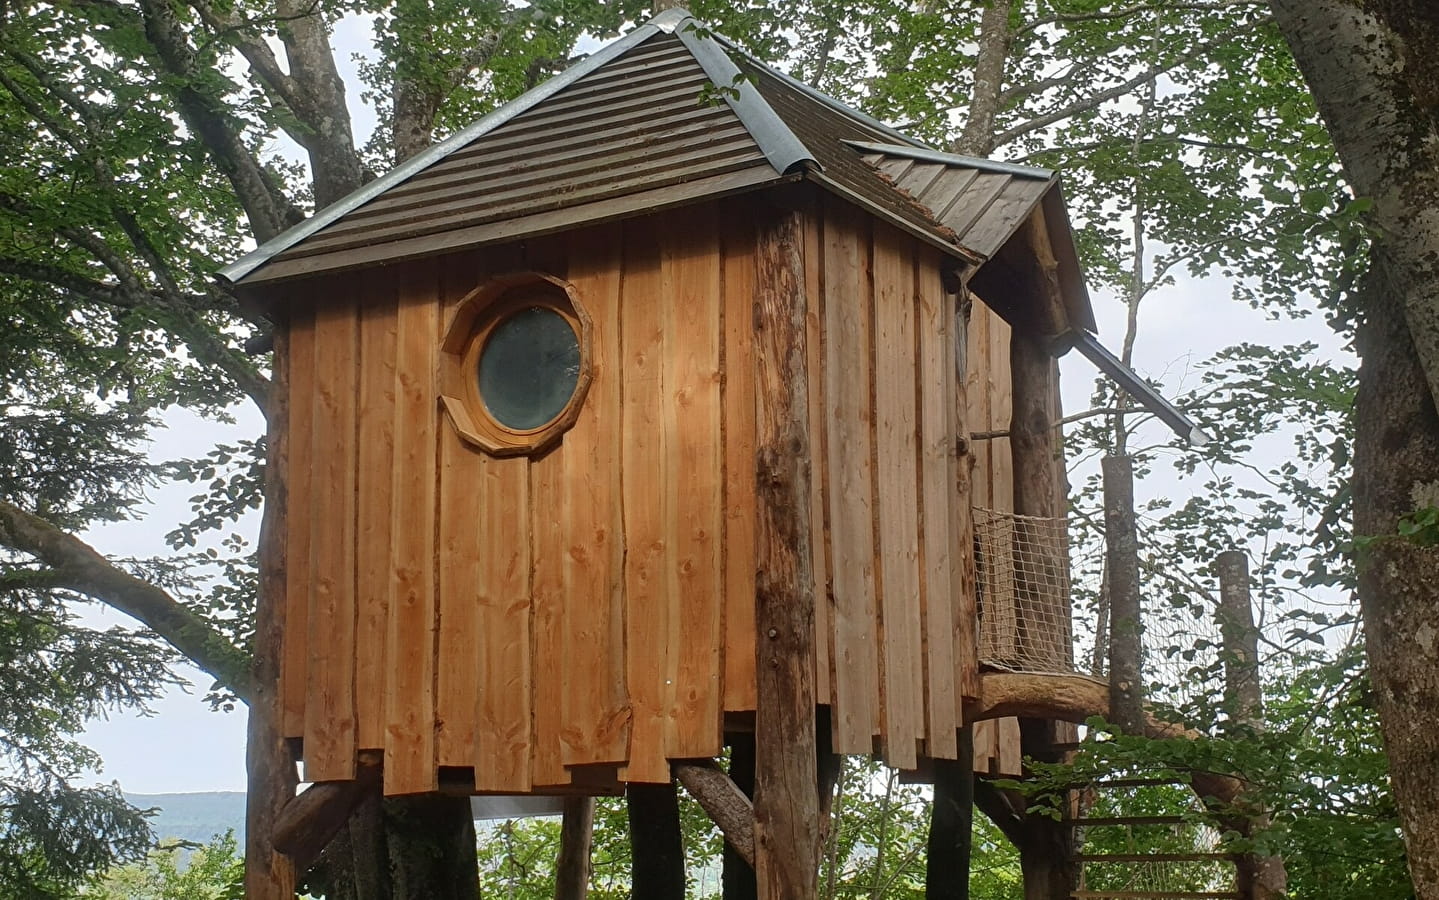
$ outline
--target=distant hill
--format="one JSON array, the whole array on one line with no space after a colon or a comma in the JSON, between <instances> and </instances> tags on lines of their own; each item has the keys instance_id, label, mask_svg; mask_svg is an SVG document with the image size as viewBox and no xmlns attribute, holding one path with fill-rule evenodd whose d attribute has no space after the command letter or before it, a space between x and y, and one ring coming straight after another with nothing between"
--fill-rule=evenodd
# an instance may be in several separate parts
<instances>
[{"instance_id":1,"label":"distant hill","mask_svg":"<svg viewBox=\"0 0 1439 900\"><path fill-rule=\"evenodd\" d=\"M245 796L244 792L200 792L195 793L145 794L125 794L127 801L141 809L155 808L157 812L149 821L158 839L176 838L203 844L213 836L232 829L242 847L244 838Z\"/></svg>"}]
</instances>

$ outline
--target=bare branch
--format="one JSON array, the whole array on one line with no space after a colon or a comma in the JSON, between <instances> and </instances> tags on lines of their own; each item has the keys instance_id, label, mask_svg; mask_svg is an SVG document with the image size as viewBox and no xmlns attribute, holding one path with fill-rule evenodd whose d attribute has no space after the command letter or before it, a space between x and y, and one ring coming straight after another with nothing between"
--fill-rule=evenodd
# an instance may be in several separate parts
<instances>
[{"instance_id":1,"label":"bare branch","mask_svg":"<svg viewBox=\"0 0 1439 900\"><path fill-rule=\"evenodd\" d=\"M1060 13L1034 19L1017 28L1016 34L1025 34L1049 25L1113 19L1126 17L1147 12L1165 12L1182 10L1203 11L1219 11L1236 7L1263 7L1266 0L1217 0L1213 2L1182 2L1178 0L1165 0L1160 3L1142 3L1110 10L1101 10L1088 13Z\"/></svg>"},{"instance_id":2,"label":"bare branch","mask_svg":"<svg viewBox=\"0 0 1439 900\"><path fill-rule=\"evenodd\" d=\"M1211 41L1193 46L1189 51L1167 61L1155 65L1127 80L1095 94L1017 125L997 135L992 144L997 147L1023 136L1087 111L1126 94L1138 87L1155 80L1160 76L1191 61L1209 56L1216 47L1222 46L1241 34L1253 31L1272 23L1272 17L1265 16L1226 30Z\"/></svg>"}]
</instances>

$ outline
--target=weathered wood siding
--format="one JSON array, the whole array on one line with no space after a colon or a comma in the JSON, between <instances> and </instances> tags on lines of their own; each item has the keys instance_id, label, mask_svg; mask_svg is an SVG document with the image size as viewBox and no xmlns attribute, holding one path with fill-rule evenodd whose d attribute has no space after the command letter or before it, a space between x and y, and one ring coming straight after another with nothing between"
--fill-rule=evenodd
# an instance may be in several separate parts
<instances>
[{"instance_id":1,"label":"weathered wood siding","mask_svg":"<svg viewBox=\"0 0 1439 900\"><path fill-rule=\"evenodd\" d=\"M718 755L726 716L755 710L755 397L753 351L756 199L737 198L644 219L375 270L290 290L292 447L289 601L282 690L286 735L303 741L308 779L350 778L357 750L384 750L387 793L433 791L441 778L472 778L478 792L592 790L609 782L668 782L670 759ZM954 299L942 289L940 254L840 201L815 195L802 218L813 485L809 495L816 596L816 701L831 706L836 750L881 753L894 766L914 769L923 757L954 758L963 697L975 680L972 534L956 435L994 425L964 406ZM556 447L540 455L496 458L460 439L439 402L442 335L464 296L498 275L537 270L568 281L590 317L593 379L578 419ZM1003 400L971 379L967 389L997 409ZM980 466L975 485L1001 476ZM998 391L1008 374L985 371ZM970 361L986 357L970 337Z\"/></svg>"},{"instance_id":2,"label":"weathered wood siding","mask_svg":"<svg viewBox=\"0 0 1439 900\"><path fill-rule=\"evenodd\" d=\"M971 444L973 460L972 479L972 504L976 507L1012 513L1014 509L1012 457L1009 438L1001 435L1009 430L1012 407L1012 384L1009 364L1011 326L978 299L973 304L969 326L966 396L970 430L976 437ZM977 772L1019 776L1022 759L1018 719L1008 718L974 723L974 765ZM986 628L997 627L999 634L1018 640L1018 623L1012 597L983 601L982 615L986 618Z\"/></svg>"}]
</instances>

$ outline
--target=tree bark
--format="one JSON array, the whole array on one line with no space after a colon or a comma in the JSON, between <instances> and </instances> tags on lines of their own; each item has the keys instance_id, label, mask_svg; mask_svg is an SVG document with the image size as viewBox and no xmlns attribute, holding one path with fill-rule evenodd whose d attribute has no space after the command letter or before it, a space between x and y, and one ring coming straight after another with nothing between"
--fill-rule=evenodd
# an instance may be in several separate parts
<instances>
[{"instance_id":1,"label":"tree bark","mask_svg":"<svg viewBox=\"0 0 1439 900\"><path fill-rule=\"evenodd\" d=\"M632 850L632 880L631 889L633 900L684 900L686 887L685 863L676 789L673 785L637 784L629 784L626 793L626 800Z\"/></svg>"},{"instance_id":2,"label":"tree bark","mask_svg":"<svg viewBox=\"0 0 1439 900\"><path fill-rule=\"evenodd\" d=\"M1258 662L1258 631L1254 623L1247 556L1240 550L1229 550L1220 554L1216 562L1220 584L1219 622L1223 640L1226 689L1226 705L1233 731L1240 734L1245 730L1259 732L1264 730L1262 690ZM1282 857L1245 854L1237 862L1237 887L1246 900L1276 900L1285 896L1287 889L1287 876ZM1244 824L1245 833L1266 828L1271 824L1267 813L1260 809Z\"/></svg>"},{"instance_id":3,"label":"tree bark","mask_svg":"<svg viewBox=\"0 0 1439 900\"><path fill-rule=\"evenodd\" d=\"M281 328L275 336L274 367L269 407L263 515L259 540L260 564L246 749L247 783L245 864L245 895L248 900L292 900L296 890L296 866L274 847L274 829L286 806L294 801L297 782L295 758L280 731L279 662L285 619L285 544L286 500L285 479L288 455L288 376L287 333Z\"/></svg>"},{"instance_id":4,"label":"tree bark","mask_svg":"<svg viewBox=\"0 0 1439 900\"><path fill-rule=\"evenodd\" d=\"M1359 591L1372 678L1409 865L1418 898L1439 899L1439 649L1439 551L1430 532L1401 538L1400 523L1412 514L1439 507L1439 302L1439 89L1439 60L1424 42L1439 34L1439 16L1431 5L1404 0L1374 0L1362 5L1340 0L1270 0L1275 17L1313 93L1355 194L1372 200L1369 217L1375 237L1369 273L1358 295L1361 317L1356 342L1362 362L1356 408L1354 496L1355 534L1367 544L1359 559Z\"/></svg>"},{"instance_id":5,"label":"tree bark","mask_svg":"<svg viewBox=\"0 0 1439 900\"><path fill-rule=\"evenodd\" d=\"M1102 460L1107 571L1110 605L1109 675L1111 723L1131 734L1142 733L1144 695L1141 670L1143 625L1141 612L1137 538L1135 524L1132 459L1127 456L1107 456Z\"/></svg>"},{"instance_id":6,"label":"tree bark","mask_svg":"<svg viewBox=\"0 0 1439 900\"><path fill-rule=\"evenodd\" d=\"M475 830L468 798L433 794L382 798L378 791L370 791L344 828L324 851L309 877L308 888L332 900L480 900Z\"/></svg>"},{"instance_id":7,"label":"tree bark","mask_svg":"<svg viewBox=\"0 0 1439 900\"><path fill-rule=\"evenodd\" d=\"M755 814L756 822L756 870L761 898L812 898L816 892L819 844L817 793L815 789L816 742L814 684L814 583L810 563L808 398L805 369L805 301L800 212L776 208L760 226L757 250L757 286L754 303L757 485L756 572L757 681Z\"/></svg>"},{"instance_id":8,"label":"tree bark","mask_svg":"<svg viewBox=\"0 0 1439 900\"><path fill-rule=\"evenodd\" d=\"M556 865L556 900L584 900L587 894L591 871L591 853L594 817L596 806L595 797L566 797L563 808L559 854Z\"/></svg>"},{"instance_id":9,"label":"tree bark","mask_svg":"<svg viewBox=\"0 0 1439 900\"><path fill-rule=\"evenodd\" d=\"M719 829L725 840L726 849L732 849L745 864L754 866L754 810L752 802L743 790L712 762L676 764L675 769L679 782L700 805Z\"/></svg>"},{"instance_id":10,"label":"tree bark","mask_svg":"<svg viewBox=\"0 0 1439 900\"><path fill-rule=\"evenodd\" d=\"M969 109L961 135L953 144L953 152L979 157L987 157L995 147L996 121L1000 107L1006 65L1013 36L1011 26L1012 0L990 0L981 17L978 40L979 50L975 65L974 84L971 92Z\"/></svg>"}]
</instances>

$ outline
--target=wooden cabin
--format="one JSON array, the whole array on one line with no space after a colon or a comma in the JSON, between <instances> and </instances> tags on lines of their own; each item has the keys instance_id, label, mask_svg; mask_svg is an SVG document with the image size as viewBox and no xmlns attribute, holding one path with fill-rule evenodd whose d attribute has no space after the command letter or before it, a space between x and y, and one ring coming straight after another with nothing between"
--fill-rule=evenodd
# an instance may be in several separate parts
<instances>
[{"instance_id":1,"label":"wooden cabin","mask_svg":"<svg viewBox=\"0 0 1439 900\"><path fill-rule=\"evenodd\" d=\"M671 760L719 756L727 731L750 728L756 706L756 428L774 399L755 376L756 297L767 289L757 243L782 216L797 223L792 256L802 297L809 484L806 539L814 581L815 691L838 753L875 753L902 770L957 756L956 737L981 664L972 506L1013 513L1017 497L1008 441L1012 329L1041 338L1094 327L1054 173L939 153L764 66L671 10L232 265L224 274L278 322L277 365L288 382L286 591L282 669L283 729L303 757L307 781L351 780L361 753L383 752L385 792L398 795L456 785L475 793L600 793L630 782L669 782ZM1013 723L985 722L977 733L977 768L1018 773L1018 735ZM1058 418L1053 361L1047 358L1049 422ZM991 597L991 621L1022 626ZM1063 483L1056 451L1043 477Z\"/></svg>"}]
</instances>

